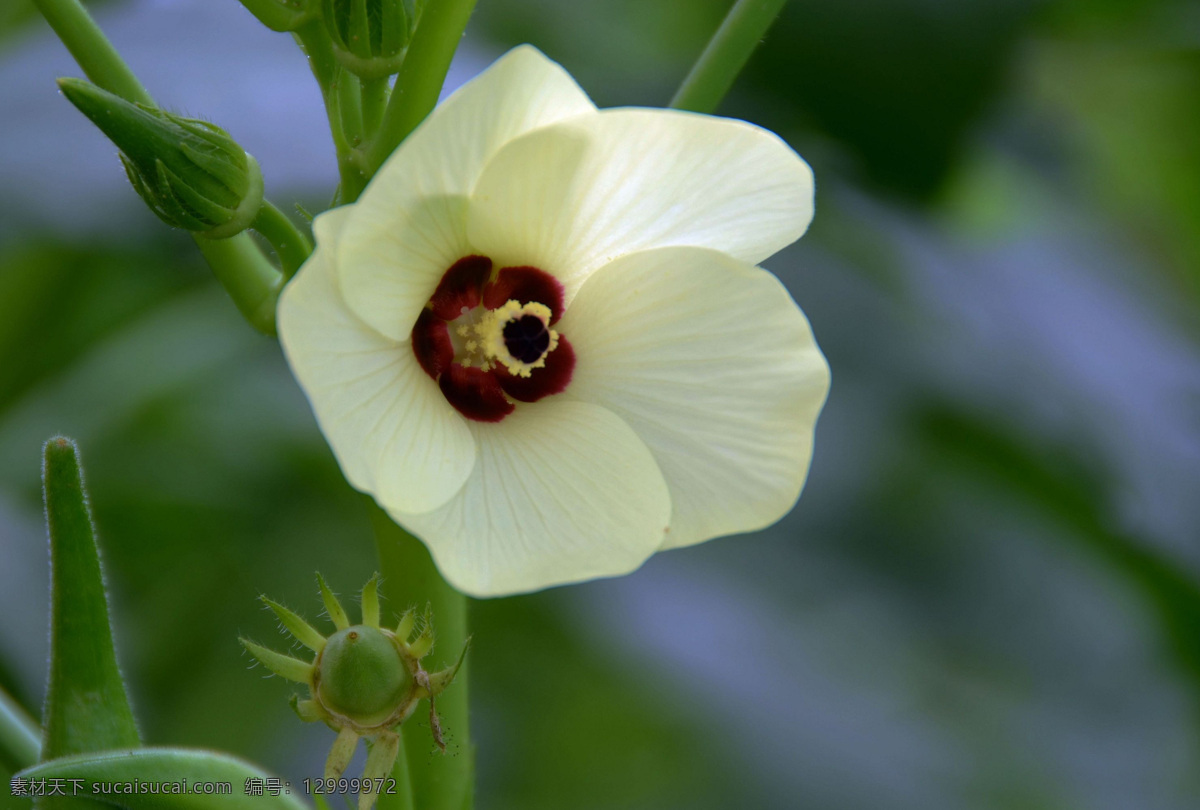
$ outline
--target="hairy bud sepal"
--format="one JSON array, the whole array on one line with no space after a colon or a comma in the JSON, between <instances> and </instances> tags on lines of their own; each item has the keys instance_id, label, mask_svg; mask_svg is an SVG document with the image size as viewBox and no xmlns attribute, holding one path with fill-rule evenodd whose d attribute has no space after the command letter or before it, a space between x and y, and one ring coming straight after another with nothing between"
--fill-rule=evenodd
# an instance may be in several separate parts
<instances>
[{"instance_id":1,"label":"hairy bud sepal","mask_svg":"<svg viewBox=\"0 0 1200 810\"><path fill-rule=\"evenodd\" d=\"M374 779L385 775L393 767L398 747L398 728L414 712L420 700L429 700L430 729L439 748L445 747L434 704L436 696L450 685L464 660L466 645L453 666L430 674L420 662L432 649L434 638L432 622L427 613L420 621L412 609L399 618L394 630L380 626L378 576L374 577L362 588L363 623L351 626L345 610L319 575L318 582L327 613L338 629L326 638L294 612L262 596L263 603L274 612L284 629L314 653L311 663L280 654L242 638L242 646L269 671L309 687L310 699L301 700L293 694L291 703L298 716L306 722L322 721L339 734L326 763L325 778L340 778L351 759L360 737L368 742L370 751L365 776ZM376 794L362 793L359 800L359 810L371 810Z\"/></svg>"},{"instance_id":2,"label":"hairy bud sepal","mask_svg":"<svg viewBox=\"0 0 1200 810\"><path fill-rule=\"evenodd\" d=\"M250 227L263 203L263 179L257 162L220 127L205 121L188 118L148 106L131 103L80 79L59 79L59 87L68 100L102 130L117 147L131 185L159 218L169 225L191 231L212 239L231 237Z\"/></svg>"}]
</instances>

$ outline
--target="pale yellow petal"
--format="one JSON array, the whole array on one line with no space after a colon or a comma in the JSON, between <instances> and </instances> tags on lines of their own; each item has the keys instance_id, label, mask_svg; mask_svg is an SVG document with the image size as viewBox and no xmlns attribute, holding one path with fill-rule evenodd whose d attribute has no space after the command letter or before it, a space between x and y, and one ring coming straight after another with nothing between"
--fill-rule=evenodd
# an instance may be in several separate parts
<instances>
[{"instance_id":1,"label":"pale yellow petal","mask_svg":"<svg viewBox=\"0 0 1200 810\"><path fill-rule=\"evenodd\" d=\"M430 196L413 199L387 212L358 203L348 207L352 209L338 253L337 281L342 294L353 312L379 332L395 340L408 340L414 323L447 269L459 259L472 253L467 242L465 229L468 200L465 196Z\"/></svg>"},{"instance_id":2,"label":"pale yellow petal","mask_svg":"<svg viewBox=\"0 0 1200 810\"><path fill-rule=\"evenodd\" d=\"M620 255L656 247L683 245L715 248L753 265L800 237L813 217L813 182L809 166L775 134L745 122L669 110L615 109L567 120L520 137L500 150L485 169L475 188L468 220L468 237L474 246L502 264L530 264L562 278L571 295L589 274Z\"/></svg>"},{"instance_id":3,"label":"pale yellow petal","mask_svg":"<svg viewBox=\"0 0 1200 810\"><path fill-rule=\"evenodd\" d=\"M560 584L626 573L636 568L661 545L671 508L665 482L646 446L620 418L596 405L554 399L521 406L499 424L471 423L479 444L477 464L465 486L447 505L431 513L414 515L393 513L393 517L424 540L444 577L461 591L479 597L526 592Z\"/></svg>"},{"instance_id":4,"label":"pale yellow petal","mask_svg":"<svg viewBox=\"0 0 1200 810\"><path fill-rule=\"evenodd\" d=\"M774 522L789 511L800 494L811 459L814 427L829 387L829 371L802 313L775 276L716 251L694 248L664 248L623 257L590 276L557 327L575 349L578 364L565 396L601 405L623 418L649 447L669 485L673 512L664 548L688 545L723 535L757 530Z\"/></svg>"},{"instance_id":5,"label":"pale yellow petal","mask_svg":"<svg viewBox=\"0 0 1200 810\"><path fill-rule=\"evenodd\" d=\"M381 332L397 339L407 336L416 317L448 266L469 252L465 240L462 197L470 194L485 163L504 143L531 130L570 117L594 112L595 108L569 74L530 45L515 48L448 98L411 134L382 167L355 205L338 258L340 285L353 311Z\"/></svg>"},{"instance_id":6,"label":"pale yellow petal","mask_svg":"<svg viewBox=\"0 0 1200 810\"><path fill-rule=\"evenodd\" d=\"M447 404L435 382L422 372L408 343L389 339L355 317L343 301L335 285L331 259L350 213L341 207L316 218L317 250L283 291L278 308L279 337L286 356L347 479L356 488L374 495L383 507L428 511L445 503L462 487L475 463L475 442L462 417Z\"/></svg>"}]
</instances>

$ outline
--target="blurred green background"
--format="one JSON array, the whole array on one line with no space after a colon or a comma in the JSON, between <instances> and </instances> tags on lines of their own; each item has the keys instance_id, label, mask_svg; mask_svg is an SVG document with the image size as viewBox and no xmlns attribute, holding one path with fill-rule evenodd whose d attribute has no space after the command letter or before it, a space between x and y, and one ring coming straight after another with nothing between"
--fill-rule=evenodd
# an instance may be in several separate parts
<instances>
[{"instance_id":1,"label":"blurred green background","mask_svg":"<svg viewBox=\"0 0 1200 810\"><path fill-rule=\"evenodd\" d=\"M793 0L720 111L776 130L812 163L818 182L817 218L805 239L768 261L807 313L834 372L808 487L795 512L771 530L659 556L628 578L473 604L472 693L480 810L587 808L1113 808L1195 808L1200 800L1200 49L1200 6L1166 0ZM297 780L318 773L332 733L298 723L286 705L290 686L251 668L236 636L285 645L255 599L263 591L316 619L315 568L350 595L376 567L362 499L346 487L276 346L243 324L184 236L164 230L127 187L113 149L55 92L54 77L80 74L25 0L0 5L0 684L36 709L45 680L47 571L38 468L41 442L59 431L80 441L100 531L118 649L147 742L228 748ZM316 88L292 42L257 26L234 0L111 0L91 7L153 94L169 107L221 123L261 161L272 199L322 209L337 178ZM664 105L728 7L724 0L481 0L450 79L459 84L509 47L528 40L565 65L600 105Z\"/></svg>"}]
</instances>

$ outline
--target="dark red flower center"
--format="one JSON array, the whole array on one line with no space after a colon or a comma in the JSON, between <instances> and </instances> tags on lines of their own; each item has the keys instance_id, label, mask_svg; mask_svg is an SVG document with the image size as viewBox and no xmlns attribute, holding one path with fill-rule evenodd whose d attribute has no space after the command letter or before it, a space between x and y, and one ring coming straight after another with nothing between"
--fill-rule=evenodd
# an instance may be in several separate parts
<instances>
[{"instance_id":1,"label":"dark red flower center","mask_svg":"<svg viewBox=\"0 0 1200 810\"><path fill-rule=\"evenodd\" d=\"M533 402L563 391L570 382L576 359L570 343L553 328L563 312L563 285L542 270L528 266L506 267L494 273L491 260L483 256L466 256L455 263L446 272L411 331L413 351L422 369L437 382L448 402L467 418L485 422L499 422L516 408L514 402Z\"/></svg>"}]
</instances>

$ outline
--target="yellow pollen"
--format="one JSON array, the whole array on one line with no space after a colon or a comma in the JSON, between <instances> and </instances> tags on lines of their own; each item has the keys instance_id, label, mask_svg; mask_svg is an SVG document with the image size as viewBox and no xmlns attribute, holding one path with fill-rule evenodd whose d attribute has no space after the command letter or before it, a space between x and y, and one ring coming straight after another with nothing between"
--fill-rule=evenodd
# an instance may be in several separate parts
<instances>
[{"instance_id":1,"label":"yellow pollen","mask_svg":"<svg viewBox=\"0 0 1200 810\"><path fill-rule=\"evenodd\" d=\"M555 330L549 328L549 322L552 314L549 308L539 302L532 302L522 305L518 300L509 300L504 306L486 313L475 327L475 331L480 340L485 356L497 364L504 365L512 375L529 378L534 369L545 367L547 356L558 346L559 335ZM545 325L549 334L549 344L545 352L533 363L526 363L513 356L509 351L504 338L504 328L509 323L520 319L528 315L536 316Z\"/></svg>"}]
</instances>

